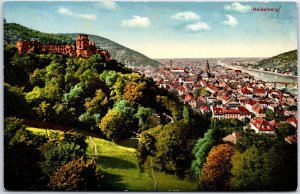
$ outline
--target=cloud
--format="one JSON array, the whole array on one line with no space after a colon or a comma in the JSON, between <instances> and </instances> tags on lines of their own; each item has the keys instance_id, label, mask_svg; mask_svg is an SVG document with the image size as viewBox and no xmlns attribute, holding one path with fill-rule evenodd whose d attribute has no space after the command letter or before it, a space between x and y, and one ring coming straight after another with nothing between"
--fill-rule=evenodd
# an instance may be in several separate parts
<instances>
[{"instance_id":1,"label":"cloud","mask_svg":"<svg viewBox=\"0 0 300 194\"><path fill-rule=\"evenodd\" d=\"M96 18L96 16L92 14L81 14L72 12L70 9L63 7L59 7L57 10L57 11L59 14L68 16L78 18L86 19L91 20L95 20Z\"/></svg>"},{"instance_id":2,"label":"cloud","mask_svg":"<svg viewBox=\"0 0 300 194\"><path fill-rule=\"evenodd\" d=\"M92 14L78 14L78 17L91 20L95 20L96 18L96 16Z\"/></svg>"},{"instance_id":3,"label":"cloud","mask_svg":"<svg viewBox=\"0 0 300 194\"><path fill-rule=\"evenodd\" d=\"M209 30L210 28L208 24L204 22L198 22L196 23L187 25L186 28L187 30L195 32L198 31L205 30Z\"/></svg>"},{"instance_id":4,"label":"cloud","mask_svg":"<svg viewBox=\"0 0 300 194\"><path fill-rule=\"evenodd\" d=\"M69 9L62 7L58 7L60 8L56 11L60 14L65 15L72 16L73 14Z\"/></svg>"},{"instance_id":5,"label":"cloud","mask_svg":"<svg viewBox=\"0 0 300 194\"><path fill-rule=\"evenodd\" d=\"M126 27L131 27L144 28L148 28L150 26L150 22L149 18L145 17L137 16L133 16L133 18L132 19L124 20L122 21L122 25Z\"/></svg>"},{"instance_id":6,"label":"cloud","mask_svg":"<svg viewBox=\"0 0 300 194\"><path fill-rule=\"evenodd\" d=\"M228 20L224 20L222 23L226 25L228 25L234 27L238 25L238 22L236 18L230 15L226 15L227 19Z\"/></svg>"},{"instance_id":7,"label":"cloud","mask_svg":"<svg viewBox=\"0 0 300 194\"><path fill-rule=\"evenodd\" d=\"M96 6L97 7L103 9L111 10L115 10L120 8L117 3L112 0L103 0L99 2L98 2Z\"/></svg>"},{"instance_id":8,"label":"cloud","mask_svg":"<svg viewBox=\"0 0 300 194\"><path fill-rule=\"evenodd\" d=\"M200 17L199 15L195 13L190 11L185 11L187 12L180 12L172 16L171 15L171 19L173 19L185 21L197 20L201 18Z\"/></svg>"},{"instance_id":9,"label":"cloud","mask_svg":"<svg viewBox=\"0 0 300 194\"><path fill-rule=\"evenodd\" d=\"M247 5L243 5L240 3L233 3L230 5L225 5L224 8L226 11L234 11L238 12L243 13L250 11L251 11L252 7L251 9L251 6Z\"/></svg>"}]
</instances>

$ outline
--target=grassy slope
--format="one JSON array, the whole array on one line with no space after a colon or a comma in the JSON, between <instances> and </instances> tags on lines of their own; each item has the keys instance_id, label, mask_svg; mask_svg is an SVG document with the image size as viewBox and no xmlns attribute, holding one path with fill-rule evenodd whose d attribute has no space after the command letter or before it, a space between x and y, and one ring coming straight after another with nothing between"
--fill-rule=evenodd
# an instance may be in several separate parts
<instances>
[{"instance_id":1,"label":"grassy slope","mask_svg":"<svg viewBox=\"0 0 300 194\"><path fill-rule=\"evenodd\" d=\"M133 191L154 191L153 187L154 183L150 166L150 164L146 168L144 173L141 173L139 169L136 157L136 153L135 149L116 144L112 142L103 139L92 137L97 146L99 156L96 156L96 160L98 164L100 169L104 176L102 182L102 186L103 190L110 191L122 191L126 190ZM162 191L176 190L183 191L195 191L197 188L196 184L187 181L179 180L176 176L159 172L154 172L157 184L156 186L157 190ZM28 127L27 129L37 134L42 135L46 135L46 130L44 129ZM94 152L92 143L87 139L88 146L87 153L89 156L93 156ZM54 130L48 130L48 133L57 133L60 131Z\"/></svg>"}]
</instances>

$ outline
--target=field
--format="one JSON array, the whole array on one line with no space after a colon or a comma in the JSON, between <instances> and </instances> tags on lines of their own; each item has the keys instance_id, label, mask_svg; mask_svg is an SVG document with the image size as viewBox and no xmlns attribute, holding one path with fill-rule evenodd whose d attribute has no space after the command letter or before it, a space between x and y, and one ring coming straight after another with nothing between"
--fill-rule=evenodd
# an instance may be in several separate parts
<instances>
[{"instance_id":1,"label":"field","mask_svg":"<svg viewBox=\"0 0 300 194\"><path fill-rule=\"evenodd\" d=\"M88 146L87 151L87 155L95 158L102 174L102 189L108 191L197 191L197 184L183 180L179 180L176 176L160 172L152 171L151 162L148 162L144 173L140 172L136 157L136 150L130 147L135 143L133 140L128 140L120 142L121 145L93 136L86 134L88 136L87 140ZM27 129L39 135L46 135L46 131L49 133L63 133L63 132L56 130L27 127ZM94 145L96 145L96 150L94 146Z\"/></svg>"}]
</instances>

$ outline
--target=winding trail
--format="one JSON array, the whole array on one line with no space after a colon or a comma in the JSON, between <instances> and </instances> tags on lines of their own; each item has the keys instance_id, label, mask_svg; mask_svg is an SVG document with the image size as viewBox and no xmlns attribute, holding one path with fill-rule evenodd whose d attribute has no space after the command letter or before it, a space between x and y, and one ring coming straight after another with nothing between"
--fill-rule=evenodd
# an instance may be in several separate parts
<instances>
[{"instance_id":1,"label":"winding trail","mask_svg":"<svg viewBox=\"0 0 300 194\"><path fill-rule=\"evenodd\" d=\"M97 156L98 156L97 146L96 145L92 137L91 136L87 136L89 137L89 141L92 143L94 150L94 155Z\"/></svg>"},{"instance_id":2,"label":"winding trail","mask_svg":"<svg viewBox=\"0 0 300 194\"><path fill-rule=\"evenodd\" d=\"M152 174L154 181L154 185L153 186L154 190L157 190L156 185L157 184L156 179L154 173L153 165L152 158L151 159L151 164Z\"/></svg>"}]
</instances>

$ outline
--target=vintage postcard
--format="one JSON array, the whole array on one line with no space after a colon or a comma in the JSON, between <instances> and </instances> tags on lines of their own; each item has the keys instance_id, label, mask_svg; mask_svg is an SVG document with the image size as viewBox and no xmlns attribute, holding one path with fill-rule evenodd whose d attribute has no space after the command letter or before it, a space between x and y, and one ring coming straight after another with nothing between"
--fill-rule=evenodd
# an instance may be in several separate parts
<instances>
[{"instance_id":1,"label":"vintage postcard","mask_svg":"<svg viewBox=\"0 0 300 194\"><path fill-rule=\"evenodd\" d=\"M295 2L254 2L148 1L7 1L3 2L4 69L4 190L11 191L182 191L296 191L298 185L297 168L297 104L298 100L297 61L298 10Z\"/></svg>"}]
</instances>

